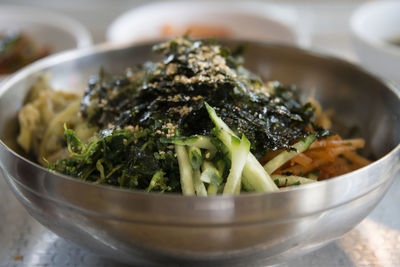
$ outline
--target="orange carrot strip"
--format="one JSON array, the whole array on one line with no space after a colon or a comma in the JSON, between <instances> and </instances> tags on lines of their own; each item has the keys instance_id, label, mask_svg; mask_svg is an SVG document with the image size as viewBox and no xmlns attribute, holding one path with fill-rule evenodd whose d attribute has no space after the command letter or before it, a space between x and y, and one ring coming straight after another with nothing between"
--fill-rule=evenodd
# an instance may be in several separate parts
<instances>
[{"instance_id":1,"label":"orange carrot strip","mask_svg":"<svg viewBox=\"0 0 400 267\"><path fill-rule=\"evenodd\" d=\"M317 159L312 162L309 167L306 167L298 164L281 170L277 170L274 174L280 174L289 172L295 175L304 175L310 172L311 171L316 169L323 164L327 163L329 161L325 159Z\"/></svg>"},{"instance_id":2,"label":"orange carrot strip","mask_svg":"<svg viewBox=\"0 0 400 267\"><path fill-rule=\"evenodd\" d=\"M347 151L343 153L343 155L344 157L360 167L366 166L367 165L371 163L371 161L367 159L366 158L359 155L355 152L353 151Z\"/></svg>"},{"instance_id":3,"label":"orange carrot strip","mask_svg":"<svg viewBox=\"0 0 400 267\"><path fill-rule=\"evenodd\" d=\"M311 163L309 167L307 167L297 164L299 165L292 166L285 169L279 170L275 173L280 173L290 172L294 174L295 175L306 174L320 167L321 166L330 162L334 162L335 158L339 155L347 151L350 151L355 149L352 147L343 146L341 147L334 147L324 151L321 150L317 151L316 150L312 151L306 151L305 154L311 158L315 160Z\"/></svg>"},{"instance_id":4,"label":"orange carrot strip","mask_svg":"<svg viewBox=\"0 0 400 267\"><path fill-rule=\"evenodd\" d=\"M319 179L324 179L344 174L352 171L358 168L352 164L348 162L343 158L337 157L333 163L326 164L319 167L320 172L319 175Z\"/></svg>"},{"instance_id":5,"label":"orange carrot strip","mask_svg":"<svg viewBox=\"0 0 400 267\"><path fill-rule=\"evenodd\" d=\"M305 153L300 153L291 159L291 162L300 164L301 165L305 167L309 167L311 165L312 161L312 159L304 154Z\"/></svg>"}]
</instances>

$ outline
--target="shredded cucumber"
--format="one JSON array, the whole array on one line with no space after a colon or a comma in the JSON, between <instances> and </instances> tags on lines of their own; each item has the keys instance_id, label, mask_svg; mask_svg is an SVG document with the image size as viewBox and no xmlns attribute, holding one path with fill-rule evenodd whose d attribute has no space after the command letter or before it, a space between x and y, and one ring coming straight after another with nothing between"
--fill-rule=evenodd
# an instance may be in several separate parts
<instances>
[{"instance_id":1,"label":"shredded cucumber","mask_svg":"<svg viewBox=\"0 0 400 267\"><path fill-rule=\"evenodd\" d=\"M316 180L311 179L299 176L289 175L291 176L281 175L272 175L271 177L278 186L287 186L298 185L316 182Z\"/></svg>"},{"instance_id":2,"label":"shredded cucumber","mask_svg":"<svg viewBox=\"0 0 400 267\"><path fill-rule=\"evenodd\" d=\"M315 172L310 172L307 176L306 178L317 181L318 180L318 176L319 172L317 171L313 171Z\"/></svg>"},{"instance_id":3,"label":"shredded cucumber","mask_svg":"<svg viewBox=\"0 0 400 267\"><path fill-rule=\"evenodd\" d=\"M193 171L193 178L194 188L197 196L207 196L207 191L204 184L200 179L200 170L198 169Z\"/></svg>"},{"instance_id":4,"label":"shredded cucumber","mask_svg":"<svg viewBox=\"0 0 400 267\"><path fill-rule=\"evenodd\" d=\"M216 167L221 177L223 176L225 170L226 164L227 163L223 160L221 159L216 162Z\"/></svg>"},{"instance_id":5,"label":"shredded cucumber","mask_svg":"<svg viewBox=\"0 0 400 267\"><path fill-rule=\"evenodd\" d=\"M207 193L209 196L213 195L217 195L218 191L219 188L216 186L212 184L209 184L207 191Z\"/></svg>"},{"instance_id":6,"label":"shredded cucumber","mask_svg":"<svg viewBox=\"0 0 400 267\"><path fill-rule=\"evenodd\" d=\"M216 168L212 162L204 160L201 168L202 170L202 174L201 172L200 180L204 182L209 184L207 190L207 194L210 195L216 195L219 189L219 187L223 181L221 174Z\"/></svg>"},{"instance_id":7,"label":"shredded cucumber","mask_svg":"<svg viewBox=\"0 0 400 267\"><path fill-rule=\"evenodd\" d=\"M241 140L232 135L231 136L231 145L232 149L231 158L231 168L222 194L236 194L240 193L241 183L241 178L244 166L247 158L250 151L250 143L248 139L243 135Z\"/></svg>"},{"instance_id":8,"label":"shredded cucumber","mask_svg":"<svg viewBox=\"0 0 400 267\"><path fill-rule=\"evenodd\" d=\"M201 151L198 147L195 147L193 146L188 148L189 157L190 163L193 169L195 170L199 169L203 162L203 159Z\"/></svg>"},{"instance_id":9,"label":"shredded cucumber","mask_svg":"<svg viewBox=\"0 0 400 267\"><path fill-rule=\"evenodd\" d=\"M193 171L189 161L189 157L185 147L181 145L175 145L175 148L177 156L179 167L180 174L180 178L182 193L185 195L195 195L194 185L193 180Z\"/></svg>"},{"instance_id":10,"label":"shredded cucumber","mask_svg":"<svg viewBox=\"0 0 400 267\"><path fill-rule=\"evenodd\" d=\"M200 178L202 181L208 183L208 184L212 184L218 187L223 181L223 178L222 178L220 173L210 161L204 161L202 167L202 172Z\"/></svg>"},{"instance_id":11,"label":"shredded cucumber","mask_svg":"<svg viewBox=\"0 0 400 267\"><path fill-rule=\"evenodd\" d=\"M298 154L303 152L307 150L310 146L313 141L315 140L316 136L315 134L312 134L299 141L293 145L293 148L297 150L293 151L284 151L279 154L272 159L264 165L264 169L266 170L268 174L272 173L284 164Z\"/></svg>"},{"instance_id":12,"label":"shredded cucumber","mask_svg":"<svg viewBox=\"0 0 400 267\"><path fill-rule=\"evenodd\" d=\"M279 190L262 166L254 156L253 154L249 153L247 157L243 171L243 179L246 179L245 184L250 185L246 188L251 188L258 192L271 192ZM237 137L234 133L223 121L216 113L214 109L206 103L204 103L211 119L216 127L214 132L219 140L225 145L230 153L232 153L231 137L232 135Z\"/></svg>"},{"instance_id":13,"label":"shredded cucumber","mask_svg":"<svg viewBox=\"0 0 400 267\"><path fill-rule=\"evenodd\" d=\"M186 137L178 137L166 138L162 138L159 140L163 143L169 143L181 145L192 146L197 147L202 149L206 149L212 151L216 151L217 149L212 142L212 138L211 137L198 135L192 135L194 136Z\"/></svg>"}]
</instances>

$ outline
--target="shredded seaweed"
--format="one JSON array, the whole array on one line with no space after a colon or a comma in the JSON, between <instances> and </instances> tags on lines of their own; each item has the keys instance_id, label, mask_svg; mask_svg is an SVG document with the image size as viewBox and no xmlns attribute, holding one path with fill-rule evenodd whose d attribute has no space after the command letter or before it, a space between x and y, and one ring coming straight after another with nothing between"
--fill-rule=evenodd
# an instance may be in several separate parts
<instances>
[{"instance_id":1,"label":"shredded seaweed","mask_svg":"<svg viewBox=\"0 0 400 267\"><path fill-rule=\"evenodd\" d=\"M71 154L70 158L62 159L49 167L55 171L67 174L89 181L149 191L172 192L180 191L178 162L174 153L174 146L162 140L178 136L188 137L193 135L212 136L213 125L205 108L206 102L213 107L222 119L238 136L245 135L251 144L251 151L258 159L267 152L281 149L292 150L292 145L295 141L308 136L315 110L310 103L302 104L299 99L297 88L284 86L277 82L266 84L257 76L243 67L242 46L232 52L229 48L221 46L212 40L193 40L187 37L182 37L155 46L153 50L161 55L159 62L148 62L133 67L119 75L111 75L102 69L98 75L91 77L81 103L81 113L90 125L103 129L97 136L84 145L77 139L72 130L66 129L65 134ZM215 155L215 161L226 162L229 171L229 163L221 151ZM324 135L329 133L317 125L313 128Z\"/></svg>"}]
</instances>

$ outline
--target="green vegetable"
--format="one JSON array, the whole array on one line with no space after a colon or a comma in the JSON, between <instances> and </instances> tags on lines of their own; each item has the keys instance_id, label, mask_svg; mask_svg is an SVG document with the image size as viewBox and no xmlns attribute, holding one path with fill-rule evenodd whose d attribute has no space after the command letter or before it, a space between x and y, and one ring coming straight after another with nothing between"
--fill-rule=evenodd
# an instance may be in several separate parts
<instances>
[{"instance_id":1,"label":"green vegetable","mask_svg":"<svg viewBox=\"0 0 400 267\"><path fill-rule=\"evenodd\" d=\"M114 75L102 70L90 79L81 103L80 112L89 125L101 130L86 143L78 139L72 129L65 128L65 136L70 156L49 165L50 169L91 182L147 191L182 193L186 195L213 195L225 190L227 194L235 194L242 190L262 192L273 192L279 189L258 161L267 151L285 149L287 153L275 159L274 167L281 164L293 152L302 150L294 142L305 137L305 144L312 134L308 130L309 126L321 136L327 132L313 123L314 110L309 103L301 104L295 87L285 87L278 83L271 83L267 88L260 78L243 67L243 59L238 50L234 53L212 41L201 41L184 37L165 42L153 48L161 57L157 62L147 62L130 68L122 74ZM231 141L239 136L244 136L240 142L239 148Z\"/></svg>"},{"instance_id":2,"label":"green vegetable","mask_svg":"<svg viewBox=\"0 0 400 267\"><path fill-rule=\"evenodd\" d=\"M318 179L319 171L316 171L308 173L307 177L306 178L317 181Z\"/></svg>"},{"instance_id":3,"label":"green vegetable","mask_svg":"<svg viewBox=\"0 0 400 267\"><path fill-rule=\"evenodd\" d=\"M248 185L247 189L252 189L258 192L271 192L279 190L274 183L258 161L251 153L249 153L243 170L243 177L244 183ZM205 104L208 112L211 119L215 124L214 133L217 137L227 148L230 154L232 154L231 136L235 136L233 132L225 123L216 113L214 109L206 103Z\"/></svg>"},{"instance_id":4,"label":"green vegetable","mask_svg":"<svg viewBox=\"0 0 400 267\"><path fill-rule=\"evenodd\" d=\"M204 161L202 167L201 166L202 171L201 173L200 180L204 182L209 184L208 187L207 191L208 195L216 195L219 189L219 186L222 184L223 180L222 175L221 177L221 172L217 170L212 162L208 161ZM222 160L221 160L217 162L222 162Z\"/></svg>"},{"instance_id":5,"label":"green vegetable","mask_svg":"<svg viewBox=\"0 0 400 267\"><path fill-rule=\"evenodd\" d=\"M298 154L303 152L307 150L315 139L317 135L313 134L310 134L310 135L294 144L293 147L294 151L284 151L279 154L272 159L267 163L264 165L264 169L266 170L268 174L272 173L284 164Z\"/></svg>"},{"instance_id":6,"label":"green vegetable","mask_svg":"<svg viewBox=\"0 0 400 267\"><path fill-rule=\"evenodd\" d=\"M231 148L232 146L231 160L232 162L230 172L227 178L227 181L223 190L223 194L237 194L240 192L241 184L241 178L244 166L246 162L250 149L250 143L247 138L243 135L241 140L232 135L231 138Z\"/></svg>"},{"instance_id":7,"label":"green vegetable","mask_svg":"<svg viewBox=\"0 0 400 267\"><path fill-rule=\"evenodd\" d=\"M252 189L257 192L271 192L278 191L278 189L274 183L258 161L252 154L249 154L243 172L243 180L246 185L248 185L248 188Z\"/></svg>"},{"instance_id":8,"label":"green vegetable","mask_svg":"<svg viewBox=\"0 0 400 267\"><path fill-rule=\"evenodd\" d=\"M212 184L217 187L220 186L223 181L223 178L222 178L220 173L210 161L204 161L202 167L202 172L200 178L203 182L207 183Z\"/></svg>"},{"instance_id":9,"label":"green vegetable","mask_svg":"<svg viewBox=\"0 0 400 267\"><path fill-rule=\"evenodd\" d=\"M264 155L266 151L281 149L291 149L291 143L310 134L306 129L315 113L310 103L300 104L296 87L285 87L276 82L266 87L260 78L243 67L243 59L239 53L227 53L228 49L214 42L194 40L184 37L157 45L154 50L163 57L155 62L148 62L131 68L123 74L112 75L104 71L90 79L81 106L81 113L88 122L103 130L111 124L120 129L129 125L147 128L157 122L162 127L169 123L180 131L180 136L189 137L196 135L210 136L213 126L204 107L204 101L217 109L228 126L236 132L245 134L251 143L252 153L258 158ZM169 127L157 129L163 133L160 138L174 138ZM192 60L202 58L202 60Z\"/></svg>"},{"instance_id":10,"label":"green vegetable","mask_svg":"<svg viewBox=\"0 0 400 267\"><path fill-rule=\"evenodd\" d=\"M190 163L192 167L194 170L198 170L202 164L203 163L203 159L201 151L199 148L193 146L188 148L189 157Z\"/></svg>"},{"instance_id":11,"label":"green vegetable","mask_svg":"<svg viewBox=\"0 0 400 267\"><path fill-rule=\"evenodd\" d=\"M200 170L198 169L193 171L193 176L194 186L196 194L196 195L201 196L207 196L207 191L203 182L201 181L200 176Z\"/></svg>"},{"instance_id":12,"label":"green vegetable","mask_svg":"<svg viewBox=\"0 0 400 267\"><path fill-rule=\"evenodd\" d=\"M277 186L282 187L289 186L298 185L316 182L315 180L309 179L304 177L289 175L290 176L282 175L273 175L271 176Z\"/></svg>"},{"instance_id":13,"label":"green vegetable","mask_svg":"<svg viewBox=\"0 0 400 267\"><path fill-rule=\"evenodd\" d=\"M164 177L162 182L165 186L153 185L150 190L173 192L180 192L179 177L179 170L178 163L174 155L174 150L167 147L161 144L157 147L164 152L155 156L152 148L154 143L156 143L156 137L144 130L140 130L133 132L127 129L123 130L105 131L101 132L97 138L94 138L85 144L76 136L74 131L65 127L64 133L67 141L67 145L70 152L70 158L61 159L54 163L49 165L49 169L76 177L81 179L99 184L108 184L133 189L148 190L151 181L157 182L157 173L169 173Z\"/></svg>"},{"instance_id":14,"label":"green vegetable","mask_svg":"<svg viewBox=\"0 0 400 267\"><path fill-rule=\"evenodd\" d=\"M209 184L207 191L207 194L210 195L208 196L217 195L218 191L218 187L212 184Z\"/></svg>"},{"instance_id":15,"label":"green vegetable","mask_svg":"<svg viewBox=\"0 0 400 267\"><path fill-rule=\"evenodd\" d=\"M148 187L144 190L147 192L149 192L155 189L157 189L161 192L168 191L170 190L170 188L167 184L168 180L165 178L165 174L167 174L161 170L157 172L153 175L153 176Z\"/></svg>"},{"instance_id":16,"label":"green vegetable","mask_svg":"<svg viewBox=\"0 0 400 267\"><path fill-rule=\"evenodd\" d=\"M179 162L180 180L183 195L193 195L195 194L194 189L195 191L194 184L193 171L189 161L189 157L187 152L184 146L180 145L175 145L176 152L178 161Z\"/></svg>"},{"instance_id":17,"label":"green vegetable","mask_svg":"<svg viewBox=\"0 0 400 267\"><path fill-rule=\"evenodd\" d=\"M257 190L249 183L249 181L242 176L242 185L245 190L249 192L253 192Z\"/></svg>"},{"instance_id":18,"label":"green vegetable","mask_svg":"<svg viewBox=\"0 0 400 267\"><path fill-rule=\"evenodd\" d=\"M212 140L209 136L193 135L195 136L183 137L162 138L160 138L160 142L165 143L169 143L183 145L195 147L212 151L216 152L216 148L215 146L212 142Z\"/></svg>"},{"instance_id":19,"label":"green vegetable","mask_svg":"<svg viewBox=\"0 0 400 267\"><path fill-rule=\"evenodd\" d=\"M224 160L220 159L218 161L217 159L216 166L216 167L221 177L223 175L225 170L226 164L226 162Z\"/></svg>"}]
</instances>

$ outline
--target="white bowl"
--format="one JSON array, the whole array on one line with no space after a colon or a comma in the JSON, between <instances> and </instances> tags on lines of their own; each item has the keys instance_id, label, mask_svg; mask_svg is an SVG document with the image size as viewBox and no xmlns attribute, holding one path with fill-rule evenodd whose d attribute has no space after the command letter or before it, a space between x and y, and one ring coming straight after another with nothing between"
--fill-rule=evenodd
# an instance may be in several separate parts
<instances>
[{"instance_id":1,"label":"white bowl","mask_svg":"<svg viewBox=\"0 0 400 267\"><path fill-rule=\"evenodd\" d=\"M0 5L0 32L9 31L19 31L25 33L34 39L40 45L48 47L51 53L55 53L66 50L86 47L92 45L92 39L90 33L85 27L75 20L64 15L43 9L37 8ZM8 76L9 75L0 75L0 81Z\"/></svg>"},{"instance_id":2,"label":"white bowl","mask_svg":"<svg viewBox=\"0 0 400 267\"><path fill-rule=\"evenodd\" d=\"M354 12L351 18L352 39L358 56L362 64L369 70L389 80L400 82L400 46L395 45L390 42L396 39L400 39L400 1L375 1L363 5Z\"/></svg>"},{"instance_id":3,"label":"white bowl","mask_svg":"<svg viewBox=\"0 0 400 267\"><path fill-rule=\"evenodd\" d=\"M106 37L108 41L115 42L138 42L163 39L169 36L163 36L163 29L166 25L170 26L180 34L184 33L186 29L192 25L221 29L227 33L229 38L234 39L242 39L283 43L298 44L298 37L292 26L297 18L297 14L294 10L260 3L255 3L213 2L209 1L195 2L185 2L163 2L148 4L128 11L119 17L112 23L108 29Z\"/></svg>"}]
</instances>

